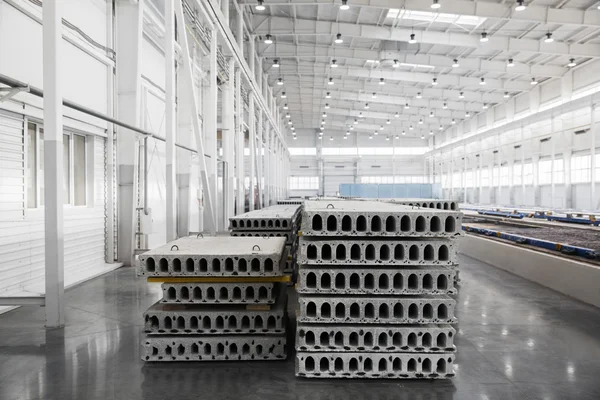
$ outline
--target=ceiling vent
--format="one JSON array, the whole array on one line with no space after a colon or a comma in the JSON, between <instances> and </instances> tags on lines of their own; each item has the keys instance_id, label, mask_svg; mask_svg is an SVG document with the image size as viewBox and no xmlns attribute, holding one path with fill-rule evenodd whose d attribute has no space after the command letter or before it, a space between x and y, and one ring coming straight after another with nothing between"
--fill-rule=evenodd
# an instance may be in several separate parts
<instances>
[{"instance_id":1,"label":"ceiling vent","mask_svg":"<svg viewBox=\"0 0 600 400\"><path fill-rule=\"evenodd\" d=\"M540 139L541 144L542 143L550 141L551 138L549 137L545 138Z\"/></svg>"},{"instance_id":2,"label":"ceiling vent","mask_svg":"<svg viewBox=\"0 0 600 400\"><path fill-rule=\"evenodd\" d=\"M381 168L381 166L379 165L372 165L371 168Z\"/></svg>"},{"instance_id":3,"label":"ceiling vent","mask_svg":"<svg viewBox=\"0 0 600 400\"><path fill-rule=\"evenodd\" d=\"M581 129L583 130L578 130L574 131L574 134L577 135L584 134L588 132L590 130L588 129Z\"/></svg>"},{"instance_id":4,"label":"ceiling vent","mask_svg":"<svg viewBox=\"0 0 600 400\"><path fill-rule=\"evenodd\" d=\"M493 154L497 154L498 152L498 150L494 150L493 153Z\"/></svg>"},{"instance_id":5,"label":"ceiling vent","mask_svg":"<svg viewBox=\"0 0 600 400\"><path fill-rule=\"evenodd\" d=\"M308 169L309 167L310 166L302 165L304 166L300 166L299 168L304 169Z\"/></svg>"},{"instance_id":6,"label":"ceiling vent","mask_svg":"<svg viewBox=\"0 0 600 400\"><path fill-rule=\"evenodd\" d=\"M521 148L521 145L516 145L515 144L514 149L518 149Z\"/></svg>"}]
</instances>

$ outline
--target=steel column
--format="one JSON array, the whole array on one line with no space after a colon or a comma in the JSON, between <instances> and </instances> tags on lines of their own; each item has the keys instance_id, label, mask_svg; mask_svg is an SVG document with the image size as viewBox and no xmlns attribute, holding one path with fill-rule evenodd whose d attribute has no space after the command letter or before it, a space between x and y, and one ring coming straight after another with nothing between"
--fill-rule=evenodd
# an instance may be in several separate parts
<instances>
[{"instance_id":1,"label":"steel column","mask_svg":"<svg viewBox=\"0 0 600 400\"><path fill-rule=\"evenodd\" d=\"M225 181L223 189L223 195L225 198L225 209L223 213L223 228L227 227L229 218L234 216L234 195L235 191L234 176L234 142L236 131L235 125L234 108L235 82L234 84L235 70L235 62L232 58L228 58L228 71L229 79L222 87L222 120L223 129L221 133L223 148L223 160L226 162Z\"/></svg>"},{"instance_id":2,"label":"steel column","mask_svg":"<svg viewBox=\"0 0 600 400\"><path fill-rule=\"evenodd\" d=\"M249 162L250 166L249 179L249 210L251 211L255 210L255 185L254 185L256 174L256 166L255 162L256 152L256 126L255 109L254 94L252 91L249 95L249 119L248 123L249 129Z\"/></svg>"},{"instance_id":3,"label":"steel column","mask_svg":"<svg viewBox=\"0 0 600 400\"><path fill-rule=\"evenodd\" d=\"M174 241L177 237L176 225L177 197L177 192L175 178L176 173L175 162L176 117L175 104L176 92L175 79L175 22L173 5L173 1L165 1L165 34L164 39L165 61L165 125L166 143L165 147L166 163L166 191L165 195L166 199L166 238L167 242Z\"/></svg>"},{"instance_id":4,"label":"steel column","mask_svg":"<svg viewBox=\"0 0 600 400\"><path fill-rule=\"evenodd\" d=\"M43 73L45 94L43 103L44 107L44 190L45 268L46 328L63 327L65 322L64 273L63 176L63 143L61 73L59 65L62 61L62 2L45 1L43 5Z\"/></svg>"},{"instance_id":5,"label":"steel column","mask_svg":"<svg viewBox=\"0 0 600 400\"><path fill-rule=\"evenodd\" d=\"M245 158L244 154L245 144L245 136L243 120L244 120L244 104L241 93L242 80L240 67L237 67L235 73L236 89L236 132L236 167L237 189L236 215L244 213L245 209L245 186L244 182L245 178Z\"/></svg>"}]
</instances>

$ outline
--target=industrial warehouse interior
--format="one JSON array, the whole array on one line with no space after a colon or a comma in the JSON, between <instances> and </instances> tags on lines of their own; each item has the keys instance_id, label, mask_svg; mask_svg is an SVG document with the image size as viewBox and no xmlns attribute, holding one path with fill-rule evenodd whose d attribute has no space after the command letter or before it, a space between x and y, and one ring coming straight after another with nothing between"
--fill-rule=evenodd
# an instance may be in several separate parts
<instances>
[{"instance_id":1,"label":"industrial warehouse interior","mask_svg":"<svg viewBox=\"0 0 600 400\"><path fill-rule=\"evenodd\" d=\"M600 1L587 0L0 0L0 400L99 399L315 399L600 400L600 150Z\"/></svg>"}]
</instances>

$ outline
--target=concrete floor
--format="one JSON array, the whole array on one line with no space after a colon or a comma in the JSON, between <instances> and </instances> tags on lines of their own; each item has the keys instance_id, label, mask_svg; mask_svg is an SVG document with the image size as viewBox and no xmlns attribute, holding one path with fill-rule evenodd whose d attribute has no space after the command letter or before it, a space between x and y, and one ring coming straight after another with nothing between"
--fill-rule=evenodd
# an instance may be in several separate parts
<instances>
[{"instance_id":1,"label":"concrete floor","mask_svg":"<svg viewBox=\"0 0 600 400\"><path fill-rule=\"evenodd\" d=\"M120 269L67 292L67 327L59 330L44 330L44 309L37 307L24 307L0 316L0 400L30 399L102 399L178 399L308 399L313 400L328 399L418 399L427 400L450 399L506 400L513 399L600 399L600 311L503 271L462 256L461 263L462 288L458 297L459 331L457 338L458 354L455 379L448 381L367 381L306 380L294 378L293 357L286 362L145 364L140 359L142 313L161 296L159 284L146 284L143 279L135 278L133 269Z\"/></svg>"}]
</instances>

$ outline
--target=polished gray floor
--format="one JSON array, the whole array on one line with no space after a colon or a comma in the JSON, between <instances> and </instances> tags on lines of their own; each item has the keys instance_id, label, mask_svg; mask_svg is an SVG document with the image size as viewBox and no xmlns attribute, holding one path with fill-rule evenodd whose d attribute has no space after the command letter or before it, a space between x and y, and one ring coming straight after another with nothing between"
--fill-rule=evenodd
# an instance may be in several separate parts
<instances>
[{"instance_id":1,"label":"polished gray floor","mask_svg":"<svg viewBox=\"0 0 600 400\"><path fill-rule=\"evenodd\" d=\"M500 270L462 256L461 277L463 282L459 296L458 355L455 380L448 381L344 381L295 379L292 358L285 362L144 364L140 359L142 313L160 297L159 284L147 284L130 269L120 269L67 292L67 324L64 329L48 330L43 329L44 311L38 307L24 307L0 316L0 400L35 399L162 399L308 399L312 400L395 399L476 399L480 400L509 399L579 400L600 399L600 311Z\"/></svg>"}]
</instances>

